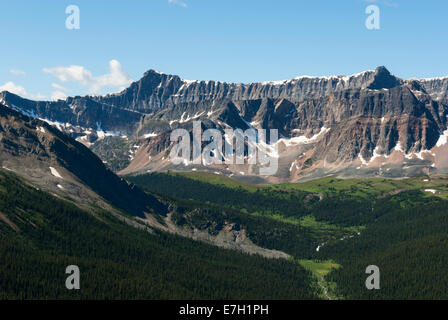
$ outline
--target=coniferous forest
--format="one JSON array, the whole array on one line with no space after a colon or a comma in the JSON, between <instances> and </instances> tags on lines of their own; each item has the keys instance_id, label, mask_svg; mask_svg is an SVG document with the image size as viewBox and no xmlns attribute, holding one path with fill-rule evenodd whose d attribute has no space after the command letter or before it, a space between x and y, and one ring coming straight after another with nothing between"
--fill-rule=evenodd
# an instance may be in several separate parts
<instances>
[{"instance_id":1,"label":"coniferous forest","mask_svg":"<svg viewBox=\"0 0 448 320\"><path fill-rule=\"evenodd\" d=\"M14 174L1 170L0 175L0 275L0 299L268 299L324 299L317 284L316 269L307 268L308 260L319 268L330 263L333 267L325 275L325 282L332 297L339 299L446 299L448 280L445 272L448 261L447 245L448 201L443 198L430 195L417 188L395 193L384 187L386 180L366 181L320 180L309 185L286 185L256 186L172 173L157 173L126 178L169 205L172 223L186 230L201 230L216 238L229 222L239 230L244 230L252 242L259 247L283 251L290 255L290 259L271 259L219 247L149 228L142 231L121 221L102 208L81 209L68 199L61 199L28 185ZM65 285L67 265L78 265L81 272L81 290L66 290ZM381 290L366 290L366 268L374 264L381 269ZM167 217L164 213L154 218L164 225Z\"/></svg>"},{"instance_id":2,"label":"coniferous forest","mask_svg":"<svg viewBox=\"0 0 448 320\"><path fill-rule=\"evenodd\" d=\"M332 270L326 277L326 281L336 284L332 289L335 296L344 299L447 299L448 277L445 270L448 262L448 201L441 197L433 196L417 188L404 189L397 193L384 191L385 183L399 184L382 179L370 181L359 179L345 182L339 179L330 179L314 182L311 187L295 189L297 186L271 186L255 191L240 185L230 187L220 183L207 184L207 179L192 179L180 174L153 174L128 178L147 190L156 191L156 186L176 198L204 200L206 193L212 194L228 217L232 209L237 221L246 226L254 240L261 245L290 253L297 259L311 259L316 262L335 261L340 267ZM370 265L377 265L381 271L381 290L366 290L366 267ZM300 202L295 210L286 211L279 217L276 211L271 211L264 203L269 198L274 204L281 200L284 208ZM301 223L310 214L316 219L313 224ZM446 178L441 178L441 190L446 187ZM419 184L418 178L408 182L410 186ZM317 190L322 200L316 200ZM258 212L254 216L247 212ZM193 220L190 213L186 218ZM340 184L348 184L341 189ZM316 251L317 244L321 248ZM205 213L197 214L202 217Z\"/></svg>"},{"instance_id":3,"label":"coniferous forest","mask_svg":"<svg viewBox=\"0 0 448 320\"><path fill-rule=\"evenodd\" d=\"M84 211L72 204L26 185L12 174L0 171L0 210L2 217L0 224L0 299L193 299L312 299L316 297L312 290L310 274L299 265L287 260L268 259L217 248L206 244L156 231L151 233L128 226L100 210L93 212ZM65 286L65 270L68 265L77 265L80 269L82 290L67 290Z\"/></svg>"}]
</instances>

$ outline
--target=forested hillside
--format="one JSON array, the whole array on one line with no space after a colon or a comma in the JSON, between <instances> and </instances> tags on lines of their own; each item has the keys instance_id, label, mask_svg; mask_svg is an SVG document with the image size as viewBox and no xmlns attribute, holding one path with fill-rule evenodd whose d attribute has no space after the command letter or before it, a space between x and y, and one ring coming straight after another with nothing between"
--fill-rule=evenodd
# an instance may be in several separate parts
<instances>
[{"instance_id":1,"label":"forested hillside","mask_svg":"<svg viewBox=\"0 0 448 320\"><path fill-rule=\"evenodd\" d=\"M257 212L270 215L277 214L287 214L298 217L305 215L307 212L304 204L306 196L310 193L297 191L293 193L269 188L253 188L249 189L243 185L236 184L232 187L223 183L217 184L212 184L207 181L203 181L191 178L178 173L154 173L127 177L131 181L140 186L154 193L180 199L192 199L204 202L209 202L237 209L244 209L248 212Z\"/></svg>"},{"instance_id":2,"label":"forested hillside","mask_svg":"<svg viewBox=\"0 0 448 320\"><path fill-rule=\"evenodd\" d=\"M447 299L448 278L445 271L448 260L448 202L446 196L448 186L446 177L423 178L407 180L343 180L331 178L296 184L257 186L205 176L193 177L182 174L154 174L128 178L149 192L158 194L170 207L172 221L180 228L203 230L215 237L229 223L238 230L243 229L254 243L264 248L281 250L291 255L293 259L268 259L219 248L200 242L160 232L155 229L141 230L122 223L107 212L97 208L88 212L67 201L32 187L11 173L0 169L0 299L66 298L125 299L307 299L332 297L342 299ZM81 272L81 290L68 291L65 287L65 267L72 264L79 265ZM366 290L367 265L377 265L381 272L381 290ZM328 288L328 294L323 296L320 285Z\"/></svg>"},{"instance_id":3,"label":"forested hillside","mask_svg":"<svg viewBox=\"0 0 448 320\"><path fill-rule=\"evenodd\" d=\"M322 255L336 260L344 266L330 274L330 279L338 283L339 292L347 298L360 299L448 299L448 277L446 273L446 268L448 264L448 202L433 197L427 198L417 192L406 192L394 197L388 202L396 204L395 208L390 204L380 217L366 229L360 237L346 241L334 242L322 248ZM369 265L377 265L381 272L381 290L366 290L362 280L366 278L365 269Z\"/></svg>"},{"instance_id":4,"label":"forested hillside","mask_svg":"<svg viewBox=\"0 0 448 320\"><path fill-rule=\"evenodd\" d=\"M200 174L196 176L172 173L159 173L128 178L149 191L165 193L185 200L174 199L180 209L175 216L177 223L198 227L205 225L212 230L215 226L209 222L220 223L224 218L236 221L246 228L251 239L260 245L288 252L320 277L323 273L331 296L346 299L447 299L448 276L445 271L448 263L448 200L448 178L443 176L425 177L398 180L386 179L343 179L329 178L294 184L255 186L208 175ZM365 284L368 275L365 271L368 265L376 265L380 268L381 290L367 290ZM297 202L297 209L272 211L267 204L269 200L278 208L291 208ZM204 209L194 211L199 207Z\"/></svg>"},{"instance_id":5,"label":"forested hillside","mask_svg":"<svg viewBox=\"0 0 448 320\"><path fill-rule=\"evenodd\" d=\"M310 274L296 263L286 260L267 259L218 248L191 240L155 231L150 232L136 229L120 222L109 214L98 209L94 212L86 212L72 204L27 185L13 174L0 169L0 299L147 299L312 299L316 297L312 288ZM73 264L79 266L81 273L81 289L70 291L65 288L65 267Z\"/></svg>"}]
</instances>

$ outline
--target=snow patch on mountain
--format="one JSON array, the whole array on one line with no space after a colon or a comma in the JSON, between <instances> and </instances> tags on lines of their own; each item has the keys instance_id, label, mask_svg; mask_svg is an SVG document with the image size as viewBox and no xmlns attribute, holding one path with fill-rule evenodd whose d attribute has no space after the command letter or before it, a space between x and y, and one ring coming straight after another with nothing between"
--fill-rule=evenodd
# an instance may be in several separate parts
<instances>
[{"instance_id":1,"label":"snow patch on mountain","mask_svg":"<svg viewBox=\"0 0 448 320\"><path fill-rule=\"evenodd\" d=\"M394 148L394 150L400 152L404 153L406 151L402 148L401 143L402 142L398 141Z\"/></svg>"},{"instance_id":2,"label":"snow patch on mountain","mask_svg":"<svg viewBox=\"0 0 448 320\"><path fill-rule=\"evenodd\" d=\"M316 134L309 138L305 136L301 136L289 138L285 138L279 139L278 143L282 142L283 143L288 147L299 144L306 144L314 142L320 137L328 133L331 128L321 127L320 132Z\"/></svg>"},{"instance_id":3,"label":"snow patch on mountain","mask_svg":"<svg viewBox=\"0 0 448 320\"><path fill-rule=\"evenodd\" d=\"M365 160L361 154L360 152L358 155L358 157L360 160L362 164L363 165L367 166L368 165L368 161Z\"/></svg>"},{"instance_id":4,"label":"snow patch on mountain","mask_svg":"<svg viewBox=\"0 0 448 320\"><path fill-rule=\"evenodd\" d=\"M448 130L445 130L441 136L439 138L436 144L437 147L440 147L446 144L448 140Z\"/></svg>"},{"instance_id":5,"label":"snow patch on mountain","mask_svg":"<svg viewBox=\"0 0 448 320\"><path fill-rule=\"evenodd\" d=\"M53 176L57 177L62 179L62 177L59 173L55 168L50 166L49 168Z\"/></svg>"},{"instance_id":6,"label":"snow patch on mountain","mask_svg":"<svg viewBox=\"0 0 448 320\"><path fill-rule=\"evenodd\" d=\"M156 133L146 133L148 134L144 134L143 136L145 139L158 136L158 134Z\"/></svg>"}]
</instances>

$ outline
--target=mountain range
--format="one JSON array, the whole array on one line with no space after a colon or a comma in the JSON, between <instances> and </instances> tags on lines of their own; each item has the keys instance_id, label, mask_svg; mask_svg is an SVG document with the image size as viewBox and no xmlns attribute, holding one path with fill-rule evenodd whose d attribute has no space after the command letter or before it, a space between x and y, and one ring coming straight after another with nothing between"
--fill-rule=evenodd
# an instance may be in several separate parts
<instances>
[{"instance_id":1,"label":"mountain range","mask_svg":"<svg viewBox=\"0 0 448 320\"><path fill-rule=\"evenodd\" d=\"M402 177L433 173L444 173L448 172L447 156L448 78L420 79L404 80L394 76L383 66L375 70L362 72L351 76L297 77L291 80L242 84L213 81L193 81L151 70L145 73L142 78L119 93L102 96L78 96L56 101L31 101L8 92L0 92L0 102L28 116L43 120L92 149L110 169L121 174L138 174L154 171L172 170L187 171L204 170L253 182L278 182L295 181L337 174L343 177L362 177L369 176ZM259 176L257 164L203 166L191 163L175 165L167 157L174 143L169 140L173 129L183 128L191 132L193 120L201 120L203 129L214 128L223 131L228 128L278 129L280 139L277 143L279 168L275 175L268 177Z\"/></svg>"},{"instance_id":2,"label":"mountain range","mask_svg":"<svg viewBox=\"0 0 448 320\"><path fill-rule=\"evenodd\" d=\"M129 298L134 299L183 298L360 299L438 299L446 297L446 263L448 178L443 174L447 145L447 108L445 79L419 80L401 80L381 68L346 77L302 77L287 81L260 83L248 85L184 80L152 71L120 93L101 97L73 97L53 102L27 100L8 92L0 93L0 252L4 259L0 259L0 298L14 299L67 298ZM192 135L192 120L201 120L202 128L279 129L277 151L280 168L273 177L257 176L257 164L203 166L187 161L174 166L167 157L174 146L169 137L173 129L184 129ZM83 273L83 289L77 293L67 291L61 278L68 264L79 265ZM382 290L365 290L365 267L373 263L381 267ZM375 177L362 179L340 179L336 176ZM260 184L315 179L298 183ZM407 179L386 179L408 175L417 176Z\"/></svg>"}]
</instances>

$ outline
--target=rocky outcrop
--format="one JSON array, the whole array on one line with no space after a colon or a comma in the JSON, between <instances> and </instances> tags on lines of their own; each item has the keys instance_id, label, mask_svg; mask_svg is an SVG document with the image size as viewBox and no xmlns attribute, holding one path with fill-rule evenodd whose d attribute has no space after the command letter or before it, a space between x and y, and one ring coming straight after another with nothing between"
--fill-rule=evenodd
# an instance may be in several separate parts
<instances>
[{"instance_id":1,"label":"rocky outcrop","mask_svg":"<svg viewBox=\"0 0 448 320\"><path fill-rule=\"evenodd\" d=\"M166 208L156 198L145 193L116 175L105 167L100 159L82 144L75 141L55 128L42 121L25 116L20 113L0 104L0 162L3 168L12 171L44 188L62 195L75 198L92 197L92 191L116 207L130 214L143 217L145 213L156 211L161 214ZM83 199L82 203L89 202Z\"/></svg>"}]
</instances>

